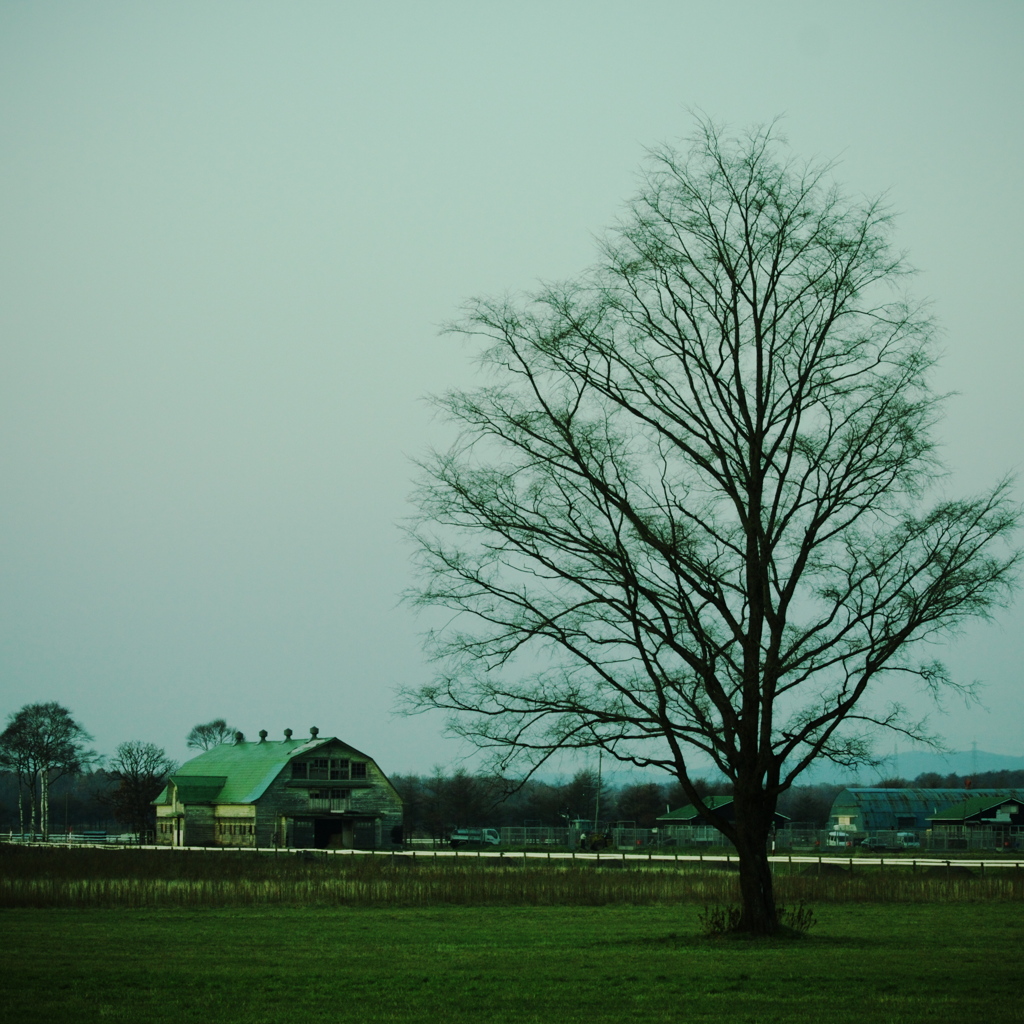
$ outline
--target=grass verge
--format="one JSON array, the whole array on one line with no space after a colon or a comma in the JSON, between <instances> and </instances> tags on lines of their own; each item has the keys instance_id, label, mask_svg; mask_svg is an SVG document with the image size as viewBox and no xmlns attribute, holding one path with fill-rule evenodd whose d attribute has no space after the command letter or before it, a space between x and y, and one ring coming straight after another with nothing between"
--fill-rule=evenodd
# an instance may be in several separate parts
<instances>
[{"instance_id":1,"label":"grass verge","mask_svg":"<svg viewBox=\"0 0 1024 1024\"><path fill-rule=\"evenodd\" d=\"M0 845L0 908L179 908L309 906L583 906L735 903L739 897L735 866L711 862L652 865L645 862L506 860L318 856L197 852L20 848ZM776 895L782 904L833 902L921 902L1024 901L1024 871L1005 869L981 874L966 868L855 867L778 864L775 873Z\"/></svg>"},{"instance_id":2,"label":"grass verge","mask_svg":"<svg viewBox=\"0 0 1024 1024\"><path fill-rule=\"evenodd\" d=\"M6 959L0 1021L22 1024L39 1021L264 1024L339 1022L532 1022L677 1021L687 1024L785 1024L834 1018L838 1009L859 1024L916 1024L978 1019L993 1024L1020 1021L1018 952L1024 932L1019 904L996 903L819 906L815 931L801 941L716 941L697 938L697 907L294 908L214 910L5 910L1 914Z\"/></svg>"}]
</instances>

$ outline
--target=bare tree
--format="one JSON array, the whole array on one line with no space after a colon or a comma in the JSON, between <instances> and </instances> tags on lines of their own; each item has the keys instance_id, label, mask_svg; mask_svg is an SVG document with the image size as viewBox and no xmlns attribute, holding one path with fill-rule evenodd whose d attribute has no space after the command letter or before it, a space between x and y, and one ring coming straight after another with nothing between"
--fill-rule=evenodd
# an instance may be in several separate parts
<instances>
[{"instance_id":1,"label":"bare tree","mask_svg":"<svg viewBox=\"0 0 1024 1024\"><path fill-rule=\"evenodd\" d=\"M72 717L68 710L55 701L25 706L10 716L6 728L0 736L0 765L14 772L19 780L19 809L21 805L21 786L29 795L29 829L34 834L37 828L45 841L49 839L49 791L52 783L65 775L80 773L95 757L95 752L84 750L84 744L92 738Z\"/></svg>"},{"instance_id":2,"label":"bare tree","mask_svg":"<svg viewBox=\"0 0 1024 1024\"><path fill-rule=\"evenodd\" d=\"M240 734L223 719L216 719L211 722L194 726L188 735L186 742L188 748L206 751L223 743L234 742Z\"/></svg>"},{"instance_id":3,"label":"bare tree","mask_svg":"<svg viewBox=\"0 0 1024 1024\"><path fill-rule=\"evenodd\" d=\"M641 189L590 273L522 300L473 300L453 330L485 339L483 387L449 392L437 401L461 432L452 448L423 459L416 536L424 576L412 599L458 613L428 639L442 667L437 681L411 694L413 707L448 709L455 731L496 752L502 766L524 758L529 768L566 748L598 747L624 762L668 771L739 852L743 931L769 935L779 928L766 849L778 797L820 755L851 765L869 758L871 728L882 726L921 736L901 707L909 685L936 691L956 684L921 646L1010 599L1018 555L1004 544L1019 514L1005 483L980 496L953 499L935 490L939 470L932 433L941 402L929 385L933 327L928 317L896 291L909 269L890 243L891 216L881 201L852 201L831 183L831 167L799 163L787 156L769 126L733 138L706 120L684 155L668 147L653 150ZM736 823L716 817L693 784L699 759L710 759L732 784Z\"/></svg>"},{"instance_id":4,"label":"bare tree","mask_svg":"<svg viewBox=\"0 0 1024 1024\"><path fill-rule=\"evenodd\" d=\"M151 828L154 815L152 802L160 792L166 782L167 777L175 771L177 763L169 758L163 749L152 743L137 741L130 741L119 744L107 772L118 784L110 798L116 817L135 832L140 842Z\"/></svg>"}]
</instances>

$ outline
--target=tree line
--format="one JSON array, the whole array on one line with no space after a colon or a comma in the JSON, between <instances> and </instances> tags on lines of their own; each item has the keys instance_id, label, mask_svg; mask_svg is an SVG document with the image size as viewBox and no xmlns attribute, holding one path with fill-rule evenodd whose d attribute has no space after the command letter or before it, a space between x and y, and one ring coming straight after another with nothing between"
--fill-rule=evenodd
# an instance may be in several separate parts
<instances>
[{"instance_id":1,"label":"tree line","mask_svg":"<svg viewBox=\"0 0 1024 1024\"><path fill-rule=\"evenodd\" d=\"M151 833L154 823L153 801L178 766L158 745L140 740L122 742L107 762L88 746L91 736L60 703L49 702L27 705L11 715L0 737L0 830L50 837L54 821L58 829L108 829L117 822L139 836ZM561 828L578 821L643 829L655 828L658 816L692 802L679 782L659 783L646 780L615 785L592 769L580 770L567 779L545 780L534 777L522 783L492 774L436 769L428 775L400 774L390 777L404 803L405 833L444 839L456 828L471 826ZM813 828L826 828L834 799L844 784L794 785L781 796L777 809L795 824ZM922 773L912 780L893 776L875 785L893 788L1024 788L1024 771L1002 770L965 777L955 774ZM227 742L242 742L245 736L223 718L194 726L186 738L187 748L202 752ZM693 785L701 797L733 794L731 781L697 778Z\"/></svg>"},{"instance_id":2,"label":"tree line","mask_svg":"<svg viewBox=\"0 0 1024 1024\"><path fill-rule=\"evenodd\" d=\"M390 777L404 802L405 834L445 839L456 827L516 827L563 828L576 821L596 821L600 827L656 828L658 816L692 803L679 783L637 782L611 786L592 770L581 770L565 781L542 781L534 778L517 787L496 776L458 771L448 774L438 771L428 775L397 775ZM777 809L795 826L821 830L828 826L833 800L846 784L823 783L793 786L781 796ZM954 774L923 773L912 780L893 777L874 784L889 788L1024 788L1024 771L995 771L964 777ZM723 779L716 781L698 778L694 785L702 797L733 794L732 784Z\"/></svg>"},{"instance_id":3,"label":"tree line","mask_svg":"<svg viewBox=\"0 0 1024 1024\"><path fill-rule=\"evenodd\" d=\"M159 745L138 739L120 743L108 763L88 745L93 738L75 719L70 710L56 702L30 703L10 715L0 738L0 811L7 819L8 831L16 827L20 834L40 835L44 841L50 839L54 787L60 787L56 794L64 801L64 827L70 827L69 813L72 793L76 810L75 824L113 819L140 836L152 831L155 816L152 803L178 765ZM185 740L188 748L205 751L223 742L244 740L244 735L220 719L194 726ZM89 780L84 788L76 783Z\"/></svg>"}]
</instances>

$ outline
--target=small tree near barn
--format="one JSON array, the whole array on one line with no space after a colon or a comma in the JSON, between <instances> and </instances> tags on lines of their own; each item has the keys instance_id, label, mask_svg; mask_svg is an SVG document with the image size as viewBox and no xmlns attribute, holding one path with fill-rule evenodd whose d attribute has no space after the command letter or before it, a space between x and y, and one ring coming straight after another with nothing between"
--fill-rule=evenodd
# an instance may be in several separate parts
<instances>
[{"instance_id":1,"label":"small tree near barn","mask_svg":"<svg viewBox=\"0 0 1024 1024\"><path fill-rule=\"evenodd\" d=\"M119 744L109 766L108 773L118 784L109 798L117 819L129 827L137 836L140 843L152 828L155 817L155 810L152 803L162 790L168 777L177 767L177 763L169 758L163 749L152 743L137 741L130 741Z\"/></svg>"},{"instance_id":2,"label":"small tree near barn","mask_svg":"<svg viewBox=\"0 0 1024 1024\"><path fill-rule=\"evenodd\" d=\"M955 685L941 665L919 654L920 641L932 639L1008 600L1018 555L1004 544L1019 514L1004 484L974 497L948 497L934 490L939 468L932 434L941 402L929 385L933 329L927 315L896 292L909 270L890 242L891 217L882 202L848 199L830 180L830 168L791 160L768 127L734 138L704 121L687 153L657 149L624 221L604 242L596 269L522 300L472 301L453 330L482 339L485 380L477 390L452 390L437 401L460 432L452 447L423 459L415 534L424 574L413 600L457 613L429 642L442 667L437 681L411 694L413 707L448 709L455 731L496 752L499 764L534 768L556 751L596 747L635 767L664 769L737 849L744 932L770 935L779 929L766 850L777 800L817 756L852 765L869 757L869 732L878 725L921 736L899 707L904 680L932 690ZM716 817L694 785L693 756L711 760L733 785L735 824Z\"/></svg>"},{"instance_id":3,"label":"small tree near barn","mask_svg":"<svg viewBox=\"0 0 1024 1024\"><path fill-rule=\"evenodd\" d=\"M221 744L233 741L236 737L236 730L223 719L215 719L208 723L198 724L192 728L186 739L186 746L190 749L206 751Z\"/></svg>"}]
</instances>

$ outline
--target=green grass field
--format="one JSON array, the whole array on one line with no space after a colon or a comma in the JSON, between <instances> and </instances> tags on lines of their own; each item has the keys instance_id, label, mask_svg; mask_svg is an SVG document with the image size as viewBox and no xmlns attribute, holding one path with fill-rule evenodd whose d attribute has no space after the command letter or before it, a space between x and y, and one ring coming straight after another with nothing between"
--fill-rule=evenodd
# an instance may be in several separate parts
<instances>
[{"instance_id":1,"label":"green grass field","mask_svg":"<svg viewBox=\"0 0 1024 1024\"><path fill-rule=\"evenodd\" d=\"M0 1020L7 1022L225 1022L253 1024L336 1022L545 1022L641 1021L730 1024L847 1020L860 1024L1022 1022L1020 977L1024 921L1020 902L985 902L928 904L841 904L816 906L818 924L807 939L784 941L706 940L697 937L697 906L325 908L2 910L4 966Z\"/></svg>"},{"instance_id":2,"label":"green grass field","mask_svg":"<svg viewBox=\"0 0 1024 1024\"><path fill-rule=\"evenodd\" d=\"M854 1024L997 1024L1024 1020L1019 982L1024 922L1024 872L1008 867L987 872L969 870L777 865L776 888L783 903L810 902L819 921L806 938L764 942L701 938L698 917L705 906L736 902L736 871L711 864L678 866L454 860L27 848L0 846L0 923L4 956L0 984L0 1023L153 1021L246 1024L315 1024L319 1022L578 1022L624 1021L738 1024L848 1020Z\"/></svg>"}]
</instances>

